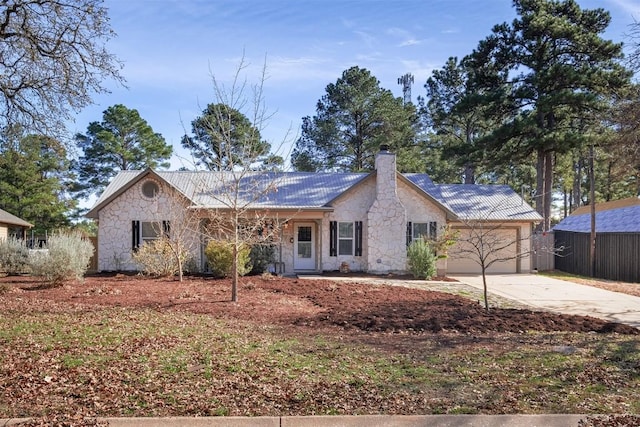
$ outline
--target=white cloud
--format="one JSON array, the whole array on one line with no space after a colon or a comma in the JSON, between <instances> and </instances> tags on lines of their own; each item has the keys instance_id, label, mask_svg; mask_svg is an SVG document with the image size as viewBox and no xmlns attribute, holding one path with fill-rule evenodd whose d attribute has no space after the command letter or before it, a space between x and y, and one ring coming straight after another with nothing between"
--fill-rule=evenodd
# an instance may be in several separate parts
<instances>
[{"instance_id":1,"label":"white cloud","mask_svg":"<svg viewBox=\"0 0 640 427\"><path fill-rule=\"evenodd\" d=\"M375 46L376 41L376 37L364 31L354 31L354 35L355 33L361 40L365 45L366 47L371 48Z\"/></svg>"},{"instance_id":2,"label":"white cloud","mask_svg":"<svg viewBox=\"0 0 640 427\"><path fill-rule=\"evenodd\" d=\"M402 42L397 46L402 47L404 47L417 45L422 44L422 41L414 39L409 39Z\"/></svg>"},{"instance_id":3,"label":"white cloud","mask_svg":"<svg viewBox=\"0 0 640 427\"><path fill-rule=\"evenodd\" d=\"M404 47L418 45L423 43L423 41L416 38L409 32L403 29L395 27L392 27L386 30L386 34L391 35L389 36L402 40L396 45L399 47Z\"/></svg>"},{"instance_id":4,"label":"white cloud","mask_svg":"<svg viewBox=\"0 0 640 427\"><path fill-rule=\"evenodd\" d=\"M640 17L640 2L633 0L608 0L614 4L625 12L633 16L634 18L639 19Z\"/></svg>"},{"instance_id":5,"label":"white cloud","mask_svg":"<svg viewBox=\"0 0 640 427\"><path fill-rule=\"evenodd\" d=\"M281 84L282 82L291 83L297 83L320 80L323 81L331 81L336 79L336 66L335 62L328 58L317 57L313 56L288 57L282 56L275 56L273 57L267 57L267 67L268 83Z\"/></svg>"}]
</instances>

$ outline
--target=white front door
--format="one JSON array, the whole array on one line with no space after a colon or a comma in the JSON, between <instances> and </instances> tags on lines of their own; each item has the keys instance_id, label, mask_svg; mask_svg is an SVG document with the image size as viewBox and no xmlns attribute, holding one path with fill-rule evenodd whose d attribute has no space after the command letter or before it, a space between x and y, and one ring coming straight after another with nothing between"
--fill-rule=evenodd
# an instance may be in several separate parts
<instances>
[{"instance_id":1,"label":"white front door","mask_svg":"<svg viewBox=\"0 0 640 427\"><path fill-rule=\"evenodd\" d=\"M315 223L296 223L294 233L295 231L294 242L294 270L316 270L315 255Z\"/></svg>"}]
</instances>

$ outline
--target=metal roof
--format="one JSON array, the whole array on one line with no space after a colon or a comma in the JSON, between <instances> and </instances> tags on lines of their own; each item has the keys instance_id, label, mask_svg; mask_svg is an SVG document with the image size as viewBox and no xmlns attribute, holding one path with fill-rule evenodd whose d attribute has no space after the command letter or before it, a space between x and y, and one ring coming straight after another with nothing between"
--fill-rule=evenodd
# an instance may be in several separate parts
<instances>
[{"instance_id":1,"label":"metal roof","mask_svg":"<svg viewBox=\"0 0 640 427\"><path fill-rule=\"evenodd\" d=\"M305 208L322 207L364 178L369 174L362 173L347 174L327 173L300 173L252 172L247 174L234 176L232 172L215 173L187 172L159 172L158 175L165 179L187 196L197 205L202 207L221 208L228 207L232 203L232 197L239 196L240 205L249 205L262 208Z\"/></svg>"},{"instance_id":2,"label":"metal roof","mask_svg":"<svg viewBox=\"0 0 640 427\"><path fill-rule=\"evenodd\" d=\"M315 209L328 207L334 199L372 174L366 173L316 173L294 172L249 172L242 175L232 172L186 171L122 171L113 180L86 216L94 217L100 208L129 187L139 179L148 174L156 175L168 183L194 203L195 207L212 208L224 208L234 204L260 208L283 209ZM500 185L476 185L434 184L427 174L401 174L430 198L462 220L540 221L541 217L508 186ZM234 187L236 182L240 183L238 192ZM230 200L237 195L238 203Z\"/></svg>"},{"instance_id":3,"label":"metal roof","mask_svg":"<svg viewBox=\"0 0 640 427\"><path fill-rule=\"evenodd\" d=\"M19 226L26 227L33 227L32 224L10 213L0 209L0 223Z\"/></svg>"},{"instance_id":4,"label":"metal roof","mask_svg":"<svg viewBox=\"0 0 640 427\"><path fill-rule=\"evenodd\" d=\"M542 217L529 204L507 185L447 184L441 184L436 186L440 192L441 202L450 208L462 221L469 220L496 221L541 221Z\"/></svg>"},{"instance_id":5,"label":"metal roof","mask_svg":"<svg viewBox=\"0 0 640 427\"><path fill-rule=\"evenodd\" d=\"M603 210L596 213L596 232L640 232L640 205L635 205L613 209ZM591 229L591 214L572 214L565 218L553 228L553 230L577 232L588 233Z\"/></svg>"}]
</instances>

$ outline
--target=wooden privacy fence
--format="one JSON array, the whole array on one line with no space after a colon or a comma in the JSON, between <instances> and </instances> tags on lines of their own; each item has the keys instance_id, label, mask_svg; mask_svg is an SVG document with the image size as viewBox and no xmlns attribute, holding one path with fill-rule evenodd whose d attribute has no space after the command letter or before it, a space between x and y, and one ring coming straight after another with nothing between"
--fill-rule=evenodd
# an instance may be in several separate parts
<instances>
[{"instance_id":1,"label":"wooden privacy fence","mask_svg":"<svg viewBox=\"0 0 640 427\"><path fill-rule=\"evenodd\" d=\"M554 246L554 232L537 232L532 235L532 252L531 256L532 264L532 269L539 271L547 271L555 269L554 260L555 249Z\"/></svg>"},{"instance_id":2,"label":"wooden privacy fence","mask_svg":"<svg viewBox=\"0 0 640 427\"><path fill-rule=\"evenodd\" d=\"M94 273L98 271L98 238L96 237L89 237L88 239L92 244L94 248L94 252L90 260L89 266L87 272L90 273Z\"/></svg>"},{"instance_id":3,"label":"wooden privacy fence","mask_svg":"<svg viewBox=\"0 0 640 427\"><path fill-rule=\"evenodd\" d=\"M628 282L640 282L640 233L596 233L595 277L604 279ZM591 257L590 252L590 234L562 231L554 231L556 252L555 265L556 269L566 272L579 275L590 276Z\"/></svg>"}]
</instances>

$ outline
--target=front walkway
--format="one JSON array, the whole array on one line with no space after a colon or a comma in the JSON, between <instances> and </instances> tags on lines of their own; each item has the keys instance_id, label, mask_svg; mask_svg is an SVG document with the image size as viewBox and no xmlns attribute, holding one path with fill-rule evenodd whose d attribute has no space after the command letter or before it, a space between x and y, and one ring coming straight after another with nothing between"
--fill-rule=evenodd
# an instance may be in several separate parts
<instances>
[{"instance_id":1,"label":"front walkway","mask_svg":"<svg viewBox=\"0 0 640 427\"><path fill-rule=\"evenodd\" d=\"M610 291L535 274L497 274L487 276L487 286L489 293L517 301L535 308L568 314L593 316L609 321L623 323L640 328L640 297ZM482 275L452 275L451 277L479 289L483 288Z\"/></svg>"}]
</instances>

